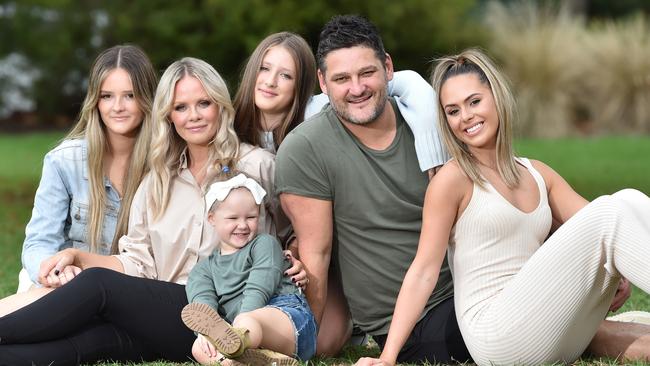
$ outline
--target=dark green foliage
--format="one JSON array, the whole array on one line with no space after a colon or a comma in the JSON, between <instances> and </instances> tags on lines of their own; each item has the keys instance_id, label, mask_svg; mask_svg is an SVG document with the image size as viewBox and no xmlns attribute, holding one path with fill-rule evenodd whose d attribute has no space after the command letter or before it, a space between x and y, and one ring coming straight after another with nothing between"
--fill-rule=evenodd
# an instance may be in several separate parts
<instances>
[{"instance_id":1,"label":"dark green foliage","mask_svg":"<svg viewBox=\"0 0 650 366\"><path fill-rule=\"evenodd\" d=\"M302 34L315 49L321 26L334 14L357 13L366 16L378 26L382 32L387 49L393 57L397 69L414 69L425 75L432 57L481 42L483 32L479 32L479 21L470 15L475 6L475 0L446 1L442 0L305 1L289 0L199 0L175 2L158 0L141 1L114 0L109 2L58 0L28 0L10 2L0 5L0 59L12 53L24 54L32 65L43 73L31 91L39 115L49 122L51 116L63 114L73 118L77 113L83 98L88 70L93 59L103 49L119 43L136 43L148 53L160 73L173 60L186 56L194 56L210 62L229 82L233 94L244 61L260 40L272 32L287 30Z\"/></svg>"}]
</instances>

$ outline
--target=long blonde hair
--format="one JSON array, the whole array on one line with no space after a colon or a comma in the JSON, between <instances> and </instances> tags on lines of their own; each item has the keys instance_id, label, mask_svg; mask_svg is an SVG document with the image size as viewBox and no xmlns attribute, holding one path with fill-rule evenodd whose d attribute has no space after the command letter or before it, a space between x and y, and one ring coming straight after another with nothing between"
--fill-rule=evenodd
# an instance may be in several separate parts
<instances>
[{"instance_id":1,"label":"long blonde hair","mask_svg":"<svg viewBox=\"0 0 650 366\"><path fill-rule=\"evenodd\" d=\"M432 75L432 85L439 98L442 86L451 77L464 74L475 74L483 84L490 88L495 102L499 123L496 142L496 163L498 172L508 187L513 188L518 185L520 176L515 163L513 148L513 125L515 117L515 100L507 80L487 55L478 49L468 49L457 55L443 57L439 59ZM442 133L444 142L449 152L469 178L483 188L485 182L480 173L477 160L472 155L467 146L454 135L447 121L443 106L438 99L438 118L439 128Z\"/></svg>"},{"instance_id":2,"label":"long blonde hair","mask_svg":"<svg viewBox=\"0 0 650 366\"><path fill-rule=\"evenodd\" d=\"M179 136L172 124L170 116L174 99L174 89L179 80L186 76L193 77L199 80L208 95L219 108L219 127L214 138L210 143L210 150L208 160L214 169L220 171L223 165L233 167L236 163L239 152L239 142L233 126L234 111L227 87L223 79L212 66L200 59L186 57L171 64L162 75L155 96L153 106L153 135L150 156L151 179L149 200L155 217L160 217L167 207L169 199L171 179L175 176L181 154L188 144Z\"/></svg>"},{"instance_id":3,"label":"long blonde hair","mask_svg":"<svg viewBox=\"0 0 650 366\"><path fill-rule=\"evenodd\" d=\"M127 232L130 207L134 195L147 170L148 151L151 140L152 113L153 94L156 87L157 77L151 62L143 50L134 45L118 45L105 50L97 56L91 68L87 92L77 122L65 139L83 139L87 140L89 183L90 193L88 231L90 252L97 252L100 243L107 200L104 181L104 156L108 148L105 125L102 121L97 107L102 83L111 71L118 68L125 70L129 74L133 87L134 95L144 119L138 129L138 133L123 182L124 189L110 253L116 253L118 239Z\"/></svg>"},{"instance_id":4,"label":"long blonde hair","mask_svg":"<svg viewBox=\"0 0 650 366\"><path fill-rule=\"evenodd\" d=\"M304 39L298 35L290 32L279 32L268 36L260 42L251 55L246 64L240 84L234 100L235 114L235 129L241 141L257 146L261 145L260 130L262 132L261 113L255 104L255 91L257 79L264 57L270 48L277 46L282 47L291 55L296 67L295 85L292 102L281 124L273 132L274 142L277 148L288 133L304 120L304 116L307 104L314 91L317 77L315 59L310 47Z\"/></svg>"}]
</instances>

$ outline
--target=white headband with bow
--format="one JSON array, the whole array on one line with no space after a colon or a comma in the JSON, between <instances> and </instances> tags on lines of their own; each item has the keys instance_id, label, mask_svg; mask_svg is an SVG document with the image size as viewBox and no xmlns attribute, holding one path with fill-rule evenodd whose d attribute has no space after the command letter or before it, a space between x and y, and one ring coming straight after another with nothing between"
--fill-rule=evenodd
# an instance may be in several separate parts
<instances>
[{"instance_id":1,"label":"white headband with bow","mask_svg":"<svg viewBox=\"0 0 650 366\"><path fill-rule=\"evenodd\" d=\"M247 188L253 196L256 204L260 204L267 192L253 179L247 177L243 174L238 174L238 175L225 181L212 183L205 196L205 200L208 210L216 200L222 202L228 195L232 189L243 187Z\"/></svg>"}]
</instances>

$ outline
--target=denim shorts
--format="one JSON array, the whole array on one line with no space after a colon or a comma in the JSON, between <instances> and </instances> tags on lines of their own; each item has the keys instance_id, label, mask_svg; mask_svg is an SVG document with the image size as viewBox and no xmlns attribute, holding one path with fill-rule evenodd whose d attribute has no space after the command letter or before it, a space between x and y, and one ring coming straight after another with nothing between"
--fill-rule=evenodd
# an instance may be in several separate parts
<instances>
[{"instance_id":1,"label":"denim shorts","mask_svg":"<svg viewBox=\"0 0 650 366\"><path fill-rule=\"evenodd\" d=\"M316 348L317 330L315 319L307 302L304 296L296 294L285 294L272 297L267 306L279 309L287 315L294 325L296 340L295 342L296 346L295 354L293 356L298 358L303 361L307 361L314 356Z\"/></svg>"}]
</instances>

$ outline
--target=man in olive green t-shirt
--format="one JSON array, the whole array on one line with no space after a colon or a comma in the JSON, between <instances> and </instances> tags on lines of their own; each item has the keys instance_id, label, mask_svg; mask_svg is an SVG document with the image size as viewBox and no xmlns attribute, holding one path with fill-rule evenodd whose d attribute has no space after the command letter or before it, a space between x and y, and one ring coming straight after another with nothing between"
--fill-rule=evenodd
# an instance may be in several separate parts
<instances>
[{"instance_id":1,"label":"man in olive green t-shirt","mask_svg":"<svg viewBox=\"0 0 650 366\"><path fill-rule=\"evenodd\" d=\"M365 19L355 16L340 16L332 19L322 31L317 55L320 86L330 99L330 105L292 131L281 144L276 160L276 185L284 209L291 220L297 237L300 257L311 279L306 293L322 333L337 334L337 322L323 321L323 313L331 311L328 296L328 269L332 260L339 272L341 283L353 322L383 346L403 278L416 253L421 225L422 211L428 176L420 171L415 151L413 134L404 121L393 100L386 96L387 84L393 73L392 60L384 49L376 28ZM460 335L454 314L452 282L448 267L445 262L435 290L430 297L417 325L399 356L399 362L468 360L469 356ZM319 351L333 353L333 349L323 350L322 334L319 338Z\"/></svg>"}]
</instances>

